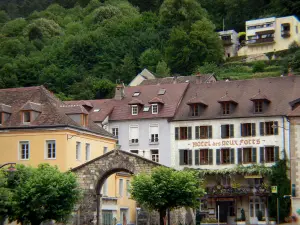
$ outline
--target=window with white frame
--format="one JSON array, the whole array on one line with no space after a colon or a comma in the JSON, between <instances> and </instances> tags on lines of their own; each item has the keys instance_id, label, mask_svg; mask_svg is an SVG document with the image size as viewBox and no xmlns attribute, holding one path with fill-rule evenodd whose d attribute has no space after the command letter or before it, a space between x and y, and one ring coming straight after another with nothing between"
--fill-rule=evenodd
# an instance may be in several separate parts
<instances>
[{"instance_id":1,"label":"window with white frame","mask_svg":"<svg viewBox=\"0 0 300 225\"><path fill-rule=\"evenodd\" d=\"M86 155L85 153L86 159L86 161L89 161L90 159L90 144L88 143L86 143L86 147L85 151Z\"/></svg>"},{"instance_id":2,"label":"window with white frame","mask_svg":"<svg viewBox=\"0 0 300 225\"><path fill-rule=\"evenodd\" d=\"M29 111L24 111L23 114L23 123L30 123L31 121L31 112Z\"/></svg>"},{"instance_id":3,"label":"window with white frame","mask_svg":"<svg viewBox=\"0 0 300 225\"><path fill-rule=\"evenodd\" d=\"M29 159L30 148L29 143L28 141L20 141L20 159L25 160Z\"/></svg>"},{"instance_id":4,"label":"window with white frame","mask_svg":"<svg viewBox=\"0 0 300 225\"><path fill-rule=\"evenodd\" d=\"M107 153L108 151L108 147L104 146L103 149L103 154Z\"/></svg>"},{"instance_id":5,"label":"window with white frame","mask_svg":"<svg viewBox=\"0 0 300 225\"><path fill-rule=\"evenodd\" d=\"M123 179L119 179L119 196L122 197L123 195Z\"/></svg>"},{"instance_id":6,"label":"window with white frame","mask_svg":"<svg viewBox=\"0 0 300 225\"><path fill-rule=\"evenodd\" d=\"M54 140L47 140L46 143L46 158L49 159L55 159L56 157L56 141Z\"/></svg>"},{"instance_id":7,"label":"window with white frame","mask_svg":"<svg viewBox=\"0 0 300 225\"><path fill-rule=\"evenodd\" d=\"M131 153L135 154L139 154L139 150L130 150Z\"/></svg>"},{"instance_id":8,"label":"window with white frame","mask_svg":"<svg viewBox=\"0 0 300 225\"><path fill-rule=\"evenodd\" d=\"M139 129L138 125L130 125L129 134L129 140L130 144L138 144L139 142Z\"/></svg>"},{"instance_id":9,"label":"window with white frame","mask_svg":"<svg viewBox=\"0 0 300 225\"><path fill-rule=\"evenodd\" d=\"M80 160L81 158L81 143L80 142L76 142L76 160Z\"/></svg>"},{"instance_id":10,"label":"window with white frame","mask_svg":"<svg viewBox=\"0 0 300 225\"><path fill-rule=\"evenodd\" d=\"M157 149L152 149L151 152L151 157L152 161L157 162L159 162L159 150Z\"/></svg>"},{"instance_id":11,"label":"window with white frame","mask_svg":"<svg viewBox=\"0 0 300 225\"><path fill-rule=\"evenodd\" d=\"M257 196L250 196L249 200L250 216L251 217L256 217L258 211L261 211L263 218L265 215L266 199L265 197Z\"/></svg>"},{"instance_id":12,"label":"window with white frame","mask_svg":"<svg viewBox=\"0 0 300 225\"><path fill-rule=\"evenodd\" d=\"M132 105L131 107L132 111L132 115L138 115L138 106L136 105Z\"/></svg>"},{"instance_id":13,"label":"window with white frame","mask_svg":"<svg viewBox=\"0 0 300 225\"><path fill-rule=\"evenodd\" d=\"M118 127L114 127L113 129L112 127L112 133L114 136L114 137L118 138L119 132L119 131Z\"/></svg>"},{"instance_id":14,"label":"window with white frame","mask_svg":"<svg viewBox=\"0 0 300 225\"><path fill-rule=\"evenodd\" d=\"M152 104L152 114L158 114L158 104Z\"/></svg>"},{"instance_id":15,"label":"window with white frame","mask_svg":"<svg viewBox=\"0 0 300 225\"><path fill-rule=\"evenodd\" d=\"M158 143L159 139L159 128L158 124L151 124L150 127L149 131L150 135L150 143Z\"/></svg>"}]
</instances>

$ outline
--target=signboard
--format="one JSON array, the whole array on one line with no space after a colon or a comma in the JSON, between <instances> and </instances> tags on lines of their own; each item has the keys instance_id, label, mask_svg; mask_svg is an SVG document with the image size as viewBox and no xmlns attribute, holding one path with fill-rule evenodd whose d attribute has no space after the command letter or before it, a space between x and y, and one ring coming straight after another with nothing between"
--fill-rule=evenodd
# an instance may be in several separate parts
<instances>
[{"instance_id":1,"label":"signboard","mask_svg":"<svg viewBox=\"0 0 300 225\"><path fill-rule=\"evenodd\" d=\"M271 193L277 193L277 186L271 186Z\"/></svg>"},{"instance_id":2,"label":"signboard","mask_svg":"<svg viewBox=\"0 0 300 225\"><path fill-rule=\"evenodd\" d=\"M261 143L261 139L259 138L248 138L250 139L244 138L241 138L237 139L232 139L228 140L220 139L209 140L192 142L192 146L195 147L220 147L218 146L227 147L247 146L253 146L260 145Z\"/></svg>"},{"instance_id":3,"label":"signboard","mask_svg":"<svg viewBox=\"0 0 300 225\"><path fill-rule=\"evenodd\" d=\"M245 175L244 177L245 179L249 179L262 178L262 176L260 175Z\"/></svg>"}]
</instances>

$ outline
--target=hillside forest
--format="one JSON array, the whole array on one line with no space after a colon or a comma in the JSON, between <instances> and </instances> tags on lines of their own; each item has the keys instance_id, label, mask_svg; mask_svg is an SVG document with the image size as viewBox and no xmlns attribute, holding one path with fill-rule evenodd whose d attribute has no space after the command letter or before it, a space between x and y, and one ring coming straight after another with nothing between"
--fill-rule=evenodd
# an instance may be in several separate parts
<instances>
[{"instance_id":1,"label":"hillside forest","mask_svg":"<svg viewBox=\"0 0 300 225\"><path fill-rule=\"evenodd\" d=\"M145 68L149 69L159 77L168 76L172 74L189 75L194 73L202 67L209 68L213 65L219 65L223 63L223 47L216 31L224 29L234 29L238 31L244 31L244 25L246 20L269 16L300 15L300 2L291 0L163 0L27 0L0 0L0 88L7 88L25 86L44 85L63 99L90 99L111 97L115 82L129 83L135 75Z\"/></svg>"}]
</instances>

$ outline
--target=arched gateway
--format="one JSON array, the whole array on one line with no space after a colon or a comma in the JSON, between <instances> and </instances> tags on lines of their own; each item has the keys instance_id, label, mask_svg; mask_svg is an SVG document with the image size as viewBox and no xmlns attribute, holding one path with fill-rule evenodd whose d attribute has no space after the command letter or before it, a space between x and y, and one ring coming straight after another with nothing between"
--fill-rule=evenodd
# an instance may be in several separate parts
<instances>
[{"instance_id":1,"label":"arched gateway","mask_svg":"<svg viewBox=\"0 0 300 225\"><path fill-rule=\"evenodd\" d=\"M95 224L100 225L101 199L101 194L100 194L102 186L106 179L111 175L117 172L127 172L131 174L137 174L143 172L150 173L152 169L157 166L161 166L161 164L152 161L144 158L135 154L119 150L114 150L92 160L71 170L76 174L81 189L83 190L83 198L80 205L80 225L90 225Z\"/></svg>"}]
</instances>

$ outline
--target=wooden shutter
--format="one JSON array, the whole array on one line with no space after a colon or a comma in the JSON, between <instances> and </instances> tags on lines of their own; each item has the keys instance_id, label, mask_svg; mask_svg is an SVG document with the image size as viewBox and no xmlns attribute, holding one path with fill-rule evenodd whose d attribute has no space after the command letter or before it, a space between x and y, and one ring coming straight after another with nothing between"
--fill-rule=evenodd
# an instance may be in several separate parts
<instances>
[{"instance_id":1,"label":"wooden shutter","mask_svg":"<svg viewBox=\"0 0 300 225\"><path fill-rule=\"evenodd\" d=\"M213 163L213 149L209 149L208 151L208 155L209 159L208 158L209 161L209 165L212 165Z\"/></svg>"},{"instance_id":2,"label":"wooden shutter","mask_svg":"<svg viewBox=\"0 0 300 225\"><path fill-rule=\"evenodd\" d=\"M251 129L252 131L251 136L254 136L252 137L256 136L256 124L254 123L251 124Z\"/></svg>"},{"instance_id":3,"label":"wooden shutter","mask_svg":"<svg viewBox=\"0 0 300 225\"><path fill-rule=\"evenodd\" d=\"M195 165L199 165L200 164L199 161L199 156L200 150L195 150Z\"/></svg>"},{"instance_id":4,"label":"wooden shutter","mask_svg":"<svg viewBox=\"0 0 300 225\"><path fill-rule=\"evenodd\" d=\"M197 126L195 128L195 139L200 139L200 135L199 132L200 128L201 127Z\"/></svg>"},{"instance_id":5,"label":"wooden shutter","mask_svg":"<svg viewBox=\"0 0 300 225\"><path fill-rule=\"evenodd\" d=\"M233 148L231 149L230 150L230 163L233 164L235 163L235 156L234 158L235 154L234 153L235 149Z\"/></svg>"},{"instance_id":6,"label":"wooden shutter","mask_svg":"<svg viewBox=\"0 0 300 225\"><path fill-rule=\"evenodd\" d=\"M188 140L191 140L192 138L192 127L188 127L187 132L188 132L187 136L188 134Z\"/></svg>"},{"instance_id":7,"label":"wooden shutter","mask_svg":"<svg viewBox=\"0 0 300 225\"><path fill-rule=\"evenodd\" d=\"M175 127L175 140L179 140L179 127Z\"/></svg>"},{"instance_id":8,"label":"wooden shutter","mask_svg":"<svg viewBox=\"0 0 300 225\"><path fill-rule=\"evenodd\" d=\"M234 136L234 125L232 124L230 124L230 135L229 135L232 139Z\"/></svg>"},{"instance_id":9,"label":"wooden shutter","mask_svg":"<svg viewBox=\"0 0 300 225\"><path fill-rule=\"evenodd\" d=\"M238 164L242 164L242 148L238 148L237 150L238 160Z\"/></svg>"},{"instance_id":10,"label":"wooden shutter","mask_svg":"<svg viewBox=\"0 0 300 225\"><path fill-rule=\"evenodd\" d=\"M219 165L220 165L220 149L216 149L216 164Z\"/></svg>"},{"instance_id":11,"label":"wooden shutter","mask_svg":"<svg viewBox=\"0 0 300 225\"><path fill-rule=\"evenodd\" d=\"M184 151L186 150L179 150L179 154L180 156L179 161L179 165L184 165Z\"/></svg>"},{"instance_id":12,"label":"wooden shutter","mask_svg":"<svg viewBox=\"0 0 300 225\"><path fill-rule=\"evenodd\" d=\"M264 156L264 147L260 147L260 163L263 163L265 161Z\"/></svg>"},{"instance_id":13,"label":"wooden shutter","mask_svg":"<svg viewBox=\"0 0 300 225\"><path fill-rule=\"evenodd\" d=\"M245 136L243 132L243 123L241 123L240 126L240 133L243 138Z\"/></svg>"},{"instance_id":14,"label":"wooden shutter","mask_svg":"<svg viewBox=\"0 0 300 225\"><path fill-rule=\"evenodd\" d=\"M208 126L208 138L211 139L212 139L212 126Z\"/></svg>"},{"instance_id":15,"label":"wooden shutter","mask_svg":"<svg viewBox=\"0 0 300 225\"><path fill-rule=\"evenodd\" d=\"M188 150L188 165L192 165L192 150Z\"/></svg>"},{"instance_id":16,"label":"wooden shutter","mask_svg":"<svg viewBox=\"0 0 300 225\"><path fill-rule=\"evenodd\" d=\"M226 125L221 125L221 138L225 138L226 129Z\"/></svg>"},{"instance_id":17,"label":"wooden shutter","mask_svg":"<svg viewBox=\"0 0 300 225\"><path fill-rule=\"evenodd\" d=\"M252 148L252 162L255 163L257 162L257 159L256 148Z\"/></svg>"},{"instance_id":18,"label":"wooden shutter","mask_svg":"<svg viewBox=\"0 0 300 225\"><path fill-rule=\"evenodd\" d=\"M279 146L275 146L274 149L274 158L275 162L279 160Z\"/></svg>"},{"instance_id":19,"label":"wooden shutter","mask_svg":"<svg viewBox=\"0 0 300 225\"><path fill-rule=\"evenodd\" d=\"M260 122L260 135L263 136L264 136L264 127L265 123L264 122Z\"/></svg>"},{"instance_id":20,"label":"wooden shutter","mask_svg":"<svg viewBox=\"0 0 300 225\"><path fill-rule=\"evenodd\" d=\"M274 121L273 126L274 124L273 132L274 130L274 135L278 135L278 121Z\"/></svg>"}]
</instances>

